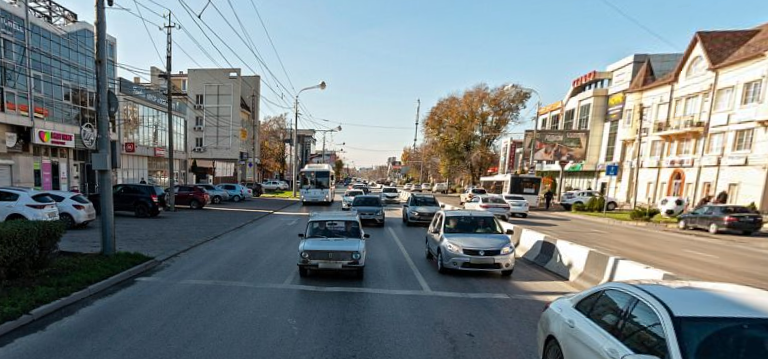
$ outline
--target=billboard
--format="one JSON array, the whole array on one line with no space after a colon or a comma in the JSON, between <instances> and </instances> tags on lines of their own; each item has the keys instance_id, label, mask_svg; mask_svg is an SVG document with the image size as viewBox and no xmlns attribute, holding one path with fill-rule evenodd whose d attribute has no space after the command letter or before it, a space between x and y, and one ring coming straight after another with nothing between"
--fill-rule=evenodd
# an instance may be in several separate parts
<instances>
[{"instance_id":1,"label":"billboard","mask_svg":"<svg viewBox=\"0 0 768 359\"><path fill-rule=\"evenodd\" d=\"M589 130L576 131L572 130L565 131L559 130L546 130L544 131L536 131L536 140L533 146L534 153L533 160L538 162L547 161L567 161L580 162L585 161L589 135ZM531 151L531 141L533 137L533 131L526 131L524 142L526 159L530 159Z\"/></svg>"},{"instance_id":2,"label":"billboard","mask_svg":"<svg viewBox=\"0 0 768 359\"><path fill-rule=\"evenodd\" d=\"M624 93L617 93L610 96L608 100L608 105L607 118L606 116L607 121L615 121L621 119L624 108L625 101L625 97Z\"/></svg>"}]
</instances>

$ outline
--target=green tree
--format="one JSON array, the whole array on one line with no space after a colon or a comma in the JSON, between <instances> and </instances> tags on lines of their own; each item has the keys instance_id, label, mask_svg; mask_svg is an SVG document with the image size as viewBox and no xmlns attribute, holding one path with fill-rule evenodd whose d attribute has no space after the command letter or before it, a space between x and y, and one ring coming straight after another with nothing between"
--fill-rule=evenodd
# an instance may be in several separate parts
<instances>
[{"instance_id":1,"label":"green tree","mask_svg":"<svg viewBox=\"0 0 768 359\"><path fill-rule=\"evenodd\" d=\"M262 178L269 178L276 174L284 175L286 170L286 145L284 140L288 138L287 121L287 114L280 114L282 115L266 117L259 126L259 132L261 155L261 164Z\"/></svg>"},{"instance_id":2,"label":"green tree","mask_svg":"<svg viewBox=\"0 0 768 359\"><path fill-rule=\"evenodd\" d=\"M431 153L439 159L439 172L446 178L452 175L465 175L471 184L477 182L484 171L496 164L499 155L494 152L495 143L509 125L519 123L520 111L525 108L525 102L530 98L530 93L517 85L510 85L491 88L485 84L479 84L459 94L453 94L441 99L429 112L424 122L425 143L429 144Z\"/></svg>"},{"instance_id":3,"label":"green tree","mask_svg":"<svg viewBox=\"0 0 768 359\"><path fill-rule=\"evenodd\" d=\"M336 178L338 179L342 178L342 172L344 168L344 163L342 159L336 159L334 163L334 170Z\"/></svg>"}]
</instances>

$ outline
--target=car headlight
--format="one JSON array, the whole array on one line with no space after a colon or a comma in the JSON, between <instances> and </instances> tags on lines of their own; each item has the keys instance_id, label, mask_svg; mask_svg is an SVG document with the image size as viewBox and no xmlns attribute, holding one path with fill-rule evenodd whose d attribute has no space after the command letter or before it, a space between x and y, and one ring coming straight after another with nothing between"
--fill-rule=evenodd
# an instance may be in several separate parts
<instances>
[{"instance_id":1,"label":"car headlight","mask_svg":"<svg viewBox=\"0 0 768 359\"><path fill-rule=\"evenodd\" d=\"M512 253L515 250L510 246L506 246L508 247L503 247L501 250L501 254L503 255Z\"/></svg>"},{"instance_id":2,"label":"car headlight","mask_svg":"<svg viewBox=\"0 0 768 359\"><path fill-rule=\"evenodd\" d=\"M376 215L381 215L384 213L380 210L379 209L376 213Z\"/></svg>"},{"instance_id":3,"label":"car headlight","mask_svg":"<svg viewBox=\"0 0 768 359\"><path fill-rule=\"evenodd\" d=\"M309 253L302 251L301 253L301 257L305 259L309 259Z\"/></svg>"},{"instance_id":4,"label":"car headlight","mask_svg":"<svg viewBox=\"0 0 768 359\"><path fill-rule=\"evenodd\" d=\"M361 258L361 254L356 252L352 254L352 259L357 260L359 260Z\"/></svg>"},{"instance_id":5,"label":"car headlight","mask_svg":"<svg viewBox=\"0 0 768 359\"><path fill-rule=\"evenodd\" d=\"M451 252L454 253L461 253L461 249L459 246L449 242L446 242L446 249Z\"/></svg>"}]
</instances>

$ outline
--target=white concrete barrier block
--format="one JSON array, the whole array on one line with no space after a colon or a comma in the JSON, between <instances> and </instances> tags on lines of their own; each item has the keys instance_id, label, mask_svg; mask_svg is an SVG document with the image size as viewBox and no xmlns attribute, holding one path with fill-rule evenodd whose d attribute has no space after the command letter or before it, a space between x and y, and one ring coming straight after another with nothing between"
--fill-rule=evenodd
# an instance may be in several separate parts
<instances>
[{"instance_id":1,"label":"white concrete barrier block","mask_svg":"<svg viewBox=\"0 0 768 359\"><path fill-rule=\"evenodd\" d=\"M629 260L619 258L615 258L612 267L608 269L605 280L610 281L638 280L641 279L656 279L660 280L665 278L669 273L665 271L636 262Z\"/></svg>"}]
</instances>

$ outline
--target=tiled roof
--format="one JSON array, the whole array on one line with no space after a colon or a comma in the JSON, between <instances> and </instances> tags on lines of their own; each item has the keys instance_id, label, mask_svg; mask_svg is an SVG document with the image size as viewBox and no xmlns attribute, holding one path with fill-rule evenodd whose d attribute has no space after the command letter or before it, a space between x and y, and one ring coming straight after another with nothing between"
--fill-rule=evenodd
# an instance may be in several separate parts
<instances>
[{"instance_id":1,"label":"tiled roof","mask_svg":"<svg viewBox=\"0 0 768 359\"><path fill-rule=\"evenodd\" d=\"M768 23L766 23L748 31L754 34L735 51L730 54L726 59L716 66L720 67L743 61L765 54L768 50Z\"/></svg>"},{"instance_id":2,"label":"tiled roof","mask_svg":"<svg viewBox=\"0 0 768 359\"><path fill-rule=\"evenodd\" d=\"M710 64L713 68L717 67L729 59L733 55L744 47L759 31L755 30L738 30L736 31L702 31L696 33L696 37L705 52Z\"/></svg>"}]
</instances>

